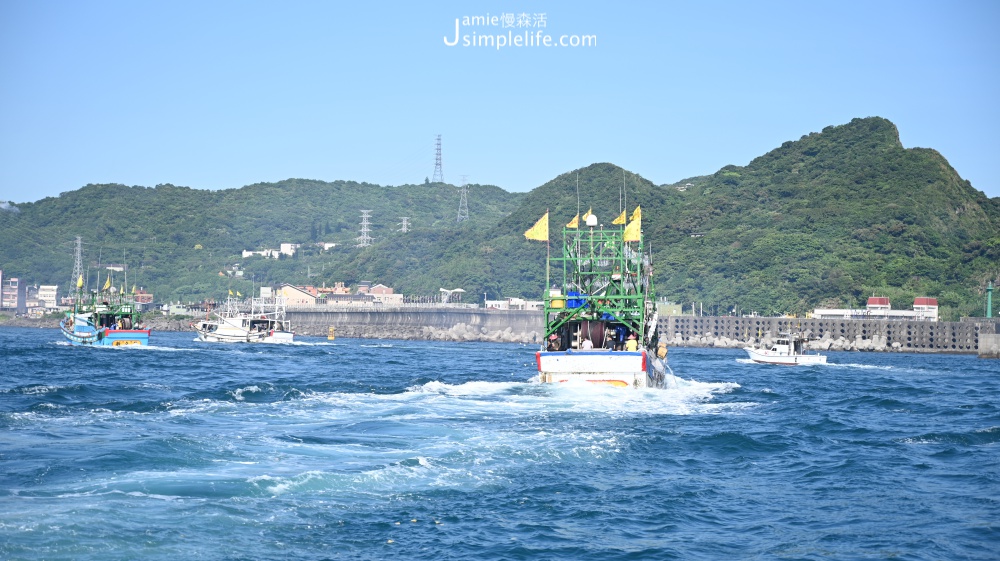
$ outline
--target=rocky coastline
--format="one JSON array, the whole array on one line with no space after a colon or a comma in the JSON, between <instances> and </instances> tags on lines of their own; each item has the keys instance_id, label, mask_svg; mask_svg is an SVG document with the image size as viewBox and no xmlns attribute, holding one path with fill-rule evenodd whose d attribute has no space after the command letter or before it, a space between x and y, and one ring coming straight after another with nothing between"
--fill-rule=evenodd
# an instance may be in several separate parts
<instances>
[{"instance_id":1,"label":"rocky coastline","mask_svg":"<svg viewBox=\"0 0 1000 561\"><path fill-rule=\"evenodd\" d=\"M143 316L143 326L154 331L193 331L191 325L194 319L178 319L159 316ZM0 326L7 327L37 328L48 329L60 329L60 318L46 317L42 318L8 317L0 317Z\"/></svg>"},{"instance_id":2,"label":"rocky coastline","mask_svg":"<svg viewBox=\"0 0 1000 561\"><path fill-rule=\"evenodd\" d=\"M903 350L899 342L888 343L887 337L876 335L871 339L863 339L860 335L851 340L840 336L835 338L827 333L819 339L808 341L805 345L806 349L812 351L836 351L899 352ZM726 348L741 349L748 346L768 346L773 342L773 338L769 333L758 339L752 337L745 341L723 337L710 336L692 337L684 340L678 335L673 339L667 339L668 345L673 347L720 348Z\"/></svg>"},{"instance_id":3,"label":"rocky coastline","mask_svg":"<svg viewBox=\"0 0 1000 561\"><path fill-rule=\"evenodd\" d=\"M447 329L428 326L348 325L337 328L335 336L346 338L421 340L460 342L472 342L535 343L541 340L541 334L535 331L525 332L515 331L508 327L502 330L492 330L463 323L459 323ZM155 332L160 331L171 332L194 331L192 318L177 319L151 315L143 317L143 326ZM0 326L30 328L58 329L60 319L48 317L44 318L9 318L0 318ZM305 336L326 337L329 333L323 328L312 325L295 326L296 334Z\"/></svg>"},{"instance_id":4,"label":"rocky coastline","mask_svg":"<svg viewBox=\"0 0 1000 561\"><path fill-rule=\"evenodd\" d=\"M502 330L492 330L486 327L476 326L463 323L458 323L449 328L429 326L371 325L346 325L336 328L335 337L352 338L418 340L461 342L539 343L542 337L538 331L520 331L507 327ZM320 327L308 325L295 327L295 332L299 335L325 337L329 334Z\"/></svg>"}]
</instances>

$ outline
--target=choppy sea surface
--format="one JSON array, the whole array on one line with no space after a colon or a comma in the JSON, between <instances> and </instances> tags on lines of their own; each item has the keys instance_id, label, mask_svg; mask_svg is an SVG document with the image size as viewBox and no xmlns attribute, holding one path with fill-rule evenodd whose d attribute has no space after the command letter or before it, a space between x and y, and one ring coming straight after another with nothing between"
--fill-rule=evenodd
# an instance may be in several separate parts
<instances>
[{"instance_id":1,"label":"choppy sea surface","mask_svg":"<svg viewBox=\"0 0 1000 561\"><path fill-rule=\"evenodd\" d=\"M642 559L982 559L1000 559L1000 363L971 356L829 353L829 365L800 368L755 365L735 350L672 349L669 360L676 376L669 390L636 390L534 384L534 347L524 345L304 338L295 345L224 345L195 342L193 333L154 333L149 348L76 348L63 343L57 330L0 328L0 558L98 560L137 559L505 559L637 560Z\"/></svg>"}]
</instances>

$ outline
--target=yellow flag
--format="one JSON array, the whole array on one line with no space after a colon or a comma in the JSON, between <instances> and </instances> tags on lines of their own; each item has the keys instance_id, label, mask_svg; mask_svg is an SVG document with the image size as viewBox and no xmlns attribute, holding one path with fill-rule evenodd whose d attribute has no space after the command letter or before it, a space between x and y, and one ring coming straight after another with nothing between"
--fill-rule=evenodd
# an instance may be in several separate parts
<instances>
[{"instance_id":1,"label":"yellow flag","mask_svg":"<svg viewBox=\"0 0 1000 561\"><path fill-rule=\"evenodd\" d=\"M626 222L626 212L624 209L621 214L611 223L613 224L620 225L624 225Z\"/></svg>"},{"instance_id":2,"label":"yellow flag","mask_svg":"<svg viewBox=\"0 0 1000 561\"><path fill-rule=\"evenodd\" d=\"M242 297L242 294L238 291L237 290L236 294L238 297Z\"/></svg>"},{"instance_id":3,"label":"yellow flag","mask_svg":"<svg viewBox=\"0 0 1000 561\"><path fill-rule=\"evenodd\" d=\"M133 285L132 290L132 294L136 294L136 285Z\"/></svg>"},{"instance_id":4,"label":"yellow flag","mask_svg":"<svg viewBox=\"0 0 1000 561\"><path fill-rule=\"evenodd\" d=\"M548 231L549 227L548 223L549 219L549 214L547 211L533 226L524 233L526 240L547 241L549 240Z\"/></svg>"},{"instance_id":5,"label":"yellow flag","mask_svg":"<svg viewBox=\"0 0 1000 561\"><path fill-rule=\"evenodd\" d=\"M587 218L592 215L592 208L589 208L587 212L583 215L582 220L586 223Z\"/></svg>"},{"instance_id":6,"label":"yellow flag","mask_svg":"<svg viewBox=\"0 0 1000 561\"><path fill-rule=\"evenodd\" d=\"M84 284L83 277L84 276L80 275L77 281L77 287L78 289L82 288Z\"/></svg>"},{"instance_id":7,"label":"yellow flag","mask_svg":"<svg viewBox=\"0 0 1000 561\"><path fill-rule=\"evenodd\" d=\"M232 290L230 290L232 289L228 290L228 294L229 296L233 296L234 295Z\"/></svg>"},{"instance_id":8,"label":"yellow flag","mask_svg":"<svg viewBox=\"0 0 1000 561\"><path fill-rule=\"evenodd\" d=\"M107 278L102 290L108 290L110 287L111 285L110 274Z\"/></svg>"},{"instance_id":9,"label":"yellow flag","mask_svg":"<svg viewBox=\"0 0 1000 561\"><path fill-rule=\"evenodd\" d=\"M579 224L579 215L576 215L572 220L571 222L566 225L566 228L578 228Z\"/></svg>"},{"instance_id":10,"label":"yellow flag","mask_svg":"<svg viewBox=\"0 0 1000 561\"><path fill-rule=\"evenodd\" d=\"M641 216L630 221L623 233L623 241L628 242L635 242L640 241L641 231Z\"/></svg>"},{"instance_id":11,"label":"yellow flag","mask_svg":"<svg viewBox=\"0 0 1000 561\"><path fill-rule=\"evenodd\" d=\"M634 221L640 219L641 219L641 209L638 205L630 217L630 221Z\"/></svg>"}]
</instances>

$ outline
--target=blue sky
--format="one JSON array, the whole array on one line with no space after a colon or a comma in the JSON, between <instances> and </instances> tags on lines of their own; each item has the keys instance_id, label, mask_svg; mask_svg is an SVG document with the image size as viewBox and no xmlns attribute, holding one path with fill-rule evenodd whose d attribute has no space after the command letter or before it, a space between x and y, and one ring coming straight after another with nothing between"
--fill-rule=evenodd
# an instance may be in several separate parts
<instances>
[{"instance_id":1,"label":"blue sky","mask_svg":"<svg viewBox=\"0 0 1000 561\"><path fill-rule=\"evenodd\" d=\"M683 2L332 2L195 2L19 1L0 2L0 199L26 203L98 182L150 186L167 183L201 189L221 189L292 178L365 181L385 185L417 183L434 174L434 136L442 134L444 180L497 185L509 191L528 191L562 173L597 162L613 162L659 184L714 172L726 164L742 165L787 141L857 117L882 116L896 123L904 146L937 148L963 177L992 198L1000 195L1000 3L991 1ZM592 39L597 45L572 47L447 45L455 36L455 18L501 16L496 25L462 26L459 35L544 34L554 42ZM505 28L503 14L528 15L520 22Z\"/></svg>"}]
</instances>

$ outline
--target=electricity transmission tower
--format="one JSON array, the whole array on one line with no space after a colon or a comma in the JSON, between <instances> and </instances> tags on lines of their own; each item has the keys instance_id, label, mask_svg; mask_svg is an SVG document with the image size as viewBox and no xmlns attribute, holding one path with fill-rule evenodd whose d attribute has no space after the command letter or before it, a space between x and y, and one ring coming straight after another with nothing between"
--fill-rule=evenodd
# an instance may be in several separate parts
<instances>
[{"instance_id":1,"label":"electricity transmission tower","mask_svg":"<svg viewBox=\"0 0 1000 561\"><path fill-rule=\"evenodd\" d=\"M397 231L404 233L408 232L409 230L409 217L401 217L402 222L399 225L401 226L399 230Z\"/></svg>"},{"instance_id":2,"label":"electricity transmission tower","mask_svg":"<svg viewBox=\"0 0 1000 561\"><path fill-rule=\"evenodd\" d=\"M82 237L77 236L75 242L75 256L73 273L67 294L70 294L77 284L78 280L82 278L83 273L82 268Z\"/></svg>"},{"instance_id":3,"label":"electricity transmission tower","mask_svg":"<svg viewBox=\"0 0 1000 561\"><path fill-rule=\"evenodd\" d=\"M359 242L356 247L367 247L371 245L374 239L370 235L370 223L369 221L371 210L361 210L362 218L360 236L355 239Z\"/></svg>"},{"instance_id":4,"label":"electricity transmission tower","mask_svg":"<svg viewBox=\"0 0 1000 561\"><path fill-rule=\"evenodd\" d=\"M467 176L463 175L462 178L462 183L460 187L460 201L457 218L458 223L469 220L467 196L468 188L466 180Z\"/></svg>"},{"instance_id":5,"label":"electricity transmission tower","mask_svg":"<svg viewBox=\"0 0 1000 561\"><path fill-rule=\"evenodd\" d=\"M432 182L444 182L442 164L442 156L441 135L439 134L436 138L436 150L435 165Z\"/></svg>"}]
</instances>

